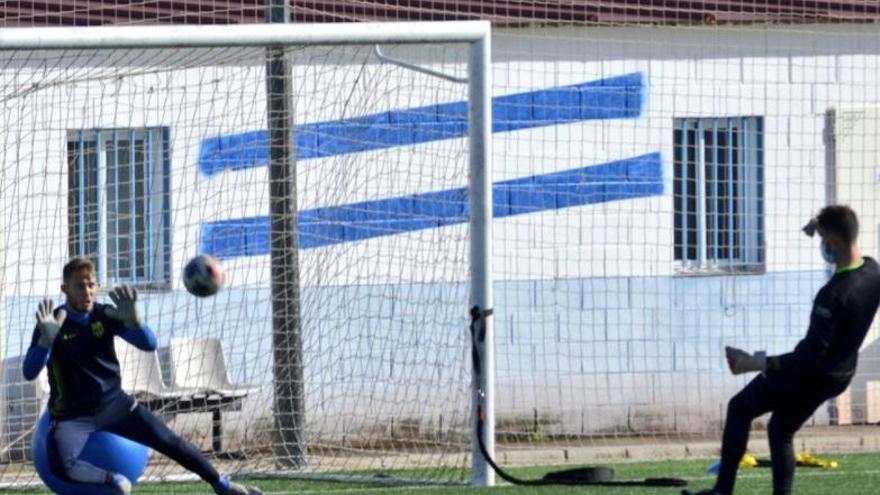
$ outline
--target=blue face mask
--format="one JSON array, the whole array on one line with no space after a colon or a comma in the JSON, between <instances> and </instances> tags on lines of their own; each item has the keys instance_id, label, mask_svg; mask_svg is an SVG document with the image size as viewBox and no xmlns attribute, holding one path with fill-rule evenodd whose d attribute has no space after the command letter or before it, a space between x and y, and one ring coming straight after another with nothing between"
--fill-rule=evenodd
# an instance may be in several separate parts
<instances>
[{"instance_id":1,"label":"blue face mask","mask_svg":"<svg viewBox=\"0 0 880 495\"><path fill-rule=\"evenodd\" d=\"M824 242L820 244L820 250L822 258L829 264L835 264L835 259L832 253L828 248Z\"/></svg>"}]
</instances>

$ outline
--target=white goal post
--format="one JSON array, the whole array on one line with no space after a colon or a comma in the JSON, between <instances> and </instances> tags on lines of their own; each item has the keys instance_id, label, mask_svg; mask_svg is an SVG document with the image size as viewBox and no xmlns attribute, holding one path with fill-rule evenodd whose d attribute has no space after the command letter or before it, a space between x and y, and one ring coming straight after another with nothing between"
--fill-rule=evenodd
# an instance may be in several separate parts
<instances>
[{"instance_id":1,"label":"white goal post","mask_svg":"<svg viewBox=\"0 0 880 495\"><path fill-rule=\"evenodd\" d=\"M11 56L20 60L39 57L40 53L64 50L164 50L243 47L252 48L280 48L321 45L454 44L467 46L467 151L469 167L467 182L468 199L469 273L469 304L460 308L463 318L473 306L486 310L493 309L491 254L492 192L491 155L492 111L490 57L491 23L483 21L462 22L370 23L306 25L278 24L251 26L137 26L0 29L0 53L20 52ZM480 383L471 383L472 407L476 407L477 400L483 400L485 424L483 438L489 453L494 452L494 415L493 392L494 370L492 316L489 312L482 321L486 337L482 355ZM479 451L475 438L471 438L472 482L477 485L493 485L494 476ZM101 130L90 135L102 154L109 137L101 137ZM7 252L10 233L4 232L0 249L8 262L13 262ZM476 432L476 414L472 408L471 416L472 432ZM0 337L6 342L8 329L0 327ZM171 265L172 277L176 277L181 267ZM52 255L63 260L65 254L56 250ZM459 351L470 356L470 348ZM155 143L163 143L158 136Z\"/></svg>"}]
</instances>

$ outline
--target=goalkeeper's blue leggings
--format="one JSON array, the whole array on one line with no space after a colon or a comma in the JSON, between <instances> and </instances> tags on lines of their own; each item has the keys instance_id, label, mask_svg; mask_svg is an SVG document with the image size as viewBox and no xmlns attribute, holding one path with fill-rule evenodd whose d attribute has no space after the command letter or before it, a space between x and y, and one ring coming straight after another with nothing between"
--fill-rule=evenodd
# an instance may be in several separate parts
<instances>
[{"instance_id":1,"label":"goalkeeper's blue leggings","mask_svg":"<svg viewBox=\"0 0 880 495\"><path fill-rule=\"evenodd\" d=\"M111 432L146 446L169 457L213 486L218 483L220 476L218 472L198 449L175 433L150 411L138 404L129 396L121 392L100 408L94 416L80 417L73 419L55 421L49 437L51 443L47 446L50 456L51 467L56 476L73 481L99 484L107 482L113 475L77 458L91 431L101 430Z\"/></svg>"},{"instance_id":2,"label":"goalkeeper's blue leggings","mask_svg":"<svg viewBox=\"0 0 880 495\"><path fill-rule=\"evenodd\" d=\"M822 403L844 391L848 385L848 381L827 378L798 376L788 373L776 373L769 376L759 375L730 400L723 434L721 464L714 490L723 495L733 494L736 474L741 458L745 454L752 421L759 416L772 411L768 427L768 437L771 455L774 495L791 495L795 464L793 445L794 434Z\"/></svg>"}]
</instances>

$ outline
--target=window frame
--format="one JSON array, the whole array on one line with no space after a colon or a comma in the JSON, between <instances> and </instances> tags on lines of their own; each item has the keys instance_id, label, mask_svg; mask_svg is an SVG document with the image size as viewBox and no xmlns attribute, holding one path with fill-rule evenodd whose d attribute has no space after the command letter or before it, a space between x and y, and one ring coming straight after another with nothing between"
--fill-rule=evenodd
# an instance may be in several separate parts
<instances>
[{"instance_id":1,"label":"window frame","mask_svg":"<svg viewBox=\"0 0 880 495\"><path fill-rule=\"evenodd\" d=\"M170 127L164 126L154 127L77 129L67 131L68 209L68 245L71 254L84 254L95 261L99 286L127 284L146 290L171 291ZM134 265L125 266L120 244L127 244L126 253ZM127 204L129 210L124 213L121 204ZM128 193L128 198L121 197L124 188ZM127 232L119 232L127 224ZM135 193L140 188L144 195ZM128 178L119 176L127 172Z\"/></svg>"},{"instance_id":2,"label":"window frame","mask_svg":"<svg viewBox=\"0 0 880 495\"><path fill-rule=\"evenodd\" d=\"M764 116L729 116L725 117L678 117L673 119L673 252L674 270L677 275L708 275L738 273L766 273L766 255L764 203Z\"/></svg>"}]
</instances>

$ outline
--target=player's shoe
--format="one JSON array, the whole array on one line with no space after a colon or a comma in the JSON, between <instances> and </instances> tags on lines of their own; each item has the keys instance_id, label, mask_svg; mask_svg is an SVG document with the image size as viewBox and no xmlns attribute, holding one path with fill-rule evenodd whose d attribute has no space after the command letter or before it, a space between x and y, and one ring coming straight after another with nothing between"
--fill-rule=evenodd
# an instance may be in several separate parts
<instances>
[{"instance_id":1,"label":"player's shoe","mask_svg":"<svg viewBox=\"0 0 880 495\"><path fill-rule=\"evenodd\" d=\"M704 490L697 492L693 492L689 490L682 490L681 495L720 495L719 493L712 489L706 489L708 490Z\"/></svg>"},{"instance_id":2,"label":"player's shoe","mask_svg":"<svg viewBox=\"0 0 880 495\"><path fill-rule=\"evenodd\" d=\"M262 495L263 493L259 488L252 486L247 486L236 483L232 482L234 483L230 483L229 489L226 493L230 495Z\"/></svg>"},{"instance_id":3,"label":"player's shoe","mask_svg":"<svg viewBox=\"0 0 880 495\"><path fill-rule=\"evenodd\" d=\"M132 488L132 484L124 475L116 473L112 477L109 484L110 484L112 491L114 495L130 495Z\"/></svg>"},{"instance_id":4,"label":"player's shoe","mask_svg":"<svg viewBox=\"0 0 880 495\"><path fill-rule=\"evenodd\" d=\"M215 493L222 495L263 495L263 492L259 488L252 486L247 486L232 482L227 478L224 477L215 487Z\"/></svg>"}]
</instances>

